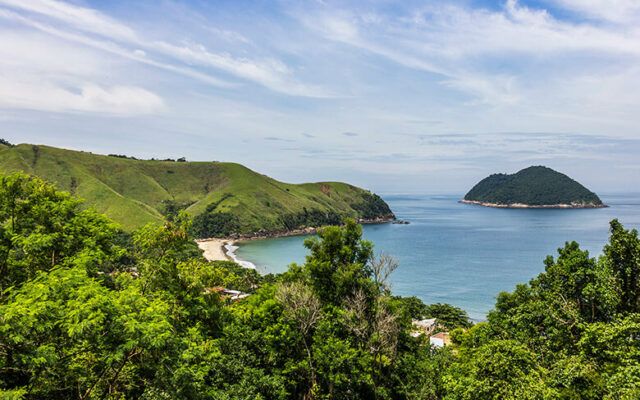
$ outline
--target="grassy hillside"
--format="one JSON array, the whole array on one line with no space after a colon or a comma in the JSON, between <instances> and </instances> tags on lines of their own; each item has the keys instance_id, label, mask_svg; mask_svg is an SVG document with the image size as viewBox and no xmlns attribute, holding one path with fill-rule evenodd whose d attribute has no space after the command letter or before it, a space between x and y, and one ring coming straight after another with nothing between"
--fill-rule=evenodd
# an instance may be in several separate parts
<instances>
[{"instance_id":1,"label":"grassy hillside","mask_svg":"<svg viewBox=\"0 0 640 400\"><path fill-rule=\"evenodd\" d=\"M344 183L330 182L299 184L282 183L235 163L153 161L128 159L37 145L21 144L14 147L0 146L0 172L7 173L21 171L55 183L57 187L86 200L88 205L107 215L129 230L150 222L160 222L163 217L184 209L200 222L201 227L215 225L216 235L221 236L232 232L244 233L266 230L292 229L334 222L342 216L358 218L374 218L391 214L390 208L379 197L364 190ZM202 227L200 236L212 233Z\"/></svg>"},{"instance_id":2,"label":"grassy hillside","mask_svg":"<svg viewBox=\"0 0 640 400\"><path fill-rule=\"evenodd\" d=\"M514 174L494 174L482 180L471 189L464 198L466 200L505 205L517 203L536 206L562 204L575 204L593 206L603 205L598 196L579 183L565 175L554 170L543 166L534 166L524 169Z\"/></svg>"}]
</instances>

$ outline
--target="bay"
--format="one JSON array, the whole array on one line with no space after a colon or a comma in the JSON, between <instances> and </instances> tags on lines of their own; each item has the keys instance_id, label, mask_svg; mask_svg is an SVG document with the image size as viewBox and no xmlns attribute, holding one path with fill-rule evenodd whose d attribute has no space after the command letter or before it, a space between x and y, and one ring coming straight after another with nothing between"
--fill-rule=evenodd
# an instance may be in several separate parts
<instances>
[{"instance_id":1,"label":"bay","mask_svg":"<svg viewBox=\"0 0 640 400\"><path fill-rule=\"evenodd\" d=\"M640 228L640 194L612 194L599 196L610 208L592 209L512 209L490 208L458 203L462 195L410 195L388 194L382 196L399 219L411 221L409 225L387 224L364 225L364 238L374 243L376 252L386 252L398 260L400 266L391 277L392 291L397 295L418 297L426 303L449 303L465 309L473 319L482 320L494 304L498 292L513 290L516 284L527 282L545 269L543 262L547 255L555 255L558 248L563 246L566 241L576 241L594 256L599 255L608 239L609 221L617 217L627 229ZM303 263L307 252L303 245L304 236L257 240L238 243L237 258L252 262L262 274L283 272L292 262Z\"/></svg>"}]
</instances>

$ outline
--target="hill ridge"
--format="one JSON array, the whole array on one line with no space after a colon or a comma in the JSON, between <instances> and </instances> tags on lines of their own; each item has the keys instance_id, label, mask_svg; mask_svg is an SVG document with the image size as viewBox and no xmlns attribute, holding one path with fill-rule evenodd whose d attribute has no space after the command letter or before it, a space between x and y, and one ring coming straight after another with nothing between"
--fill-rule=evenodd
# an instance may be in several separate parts
<instances>
[{"instance_id":1,"label":"hill ridge","mask_svg":"<svg viewBox=\"0 0 640 400\"><path fill-rule=\"evenodd\" d=\"M236 163L196 161L190 162L134 159L59 148L43 145L21 144L10 147L0 146L0 173L24 172L53 183L59 188L86 200L87 206L92 206L122 225L127 231L148 223L160 222L163 217L173 218L179 210L186 210L194 219L194 233L201 237L226 236L230 234L248 234L252 232L290 230L341 222L342 216L365 220L392 219L393 214L387 204L375 194L342 182L323 182L292 184L281 182Z\"/></svg>"}]
</instances>

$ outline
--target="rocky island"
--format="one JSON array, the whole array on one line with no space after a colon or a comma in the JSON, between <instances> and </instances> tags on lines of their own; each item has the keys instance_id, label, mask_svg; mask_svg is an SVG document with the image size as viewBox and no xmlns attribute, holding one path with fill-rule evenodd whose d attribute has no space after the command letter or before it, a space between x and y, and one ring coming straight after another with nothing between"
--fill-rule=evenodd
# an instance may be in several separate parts
<instances>
[{"instance_id":1,"label":"rocky island","mask_svg":"<svg viewBox=\"0 0 640 400\"><path fill-rule=\"evenodd\" d=\"M563 174L545 166L531 166L513 174L493 174L477 183L465 196L461 203L473 204L490 207L511 208L598 208L607 207L594 192L590 191L578 182Z\"/></svg>"}]
</instances>

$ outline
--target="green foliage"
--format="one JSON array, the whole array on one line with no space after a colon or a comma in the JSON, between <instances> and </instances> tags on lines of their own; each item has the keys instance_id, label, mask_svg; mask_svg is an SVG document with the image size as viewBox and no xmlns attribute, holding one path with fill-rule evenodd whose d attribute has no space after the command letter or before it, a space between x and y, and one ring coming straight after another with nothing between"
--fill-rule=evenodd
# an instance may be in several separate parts
<instances>
[{"instance_id":1,"label":"green foliage","mask_svg":"<svg viewBox=\"0 0 640 400\"><path fill-rule=\"evenodd\" d=\"M544 380L548 372L538 364L536 354L524 346L513 340L495 340L488 344L464 353L456 362L446 378L445 383L449 399L550 399L557 398L557 393L546 385Z\"/></svg>"},{"instance_id":2,"label":"green foliage","mask_svg":"<svg viewBox=\"0 0 640 400\"><path fill-rule=\"evenodd\" d=\"M28 173L53 183L58 187L86 200L85 207L90 206L121 224L128 232L150 223L162 223L163 216L171 220L182 207L194 218L203 215L194 226L202 237L222 236L231 233L250 233L262 230L273 231L340 223L340 217L373 218L391 213L387 205L378 197L358 188L339 182L310 183L293 185L280 182L233 163L172 161L142 160L117 155L105 156L50 147L22 144L14 147L0 147L0 172L19 172Z\"/></svg>"},{"instance_id":3,"label":"green foliage","mask_svg":"<svg viewBox=\"0 0 640 400\"><path fill-rule=\"evenodd\" d=\"M122 250L112 243L117 231L117 226L111 223L107 219L91 210L81 210L81 203L66 193L57 191L53 186L42 181L25 175L14 174L8 176L0 175L0 299L7 287L16 286L35 277L38 271L44 271L56 266L78 266L85 268L90 275L94 276L99 272L110 271L113 267L113 261L120 256Z\"/></svg>"},{"instance_id":4,"label":"green foliage","mask_svg":"<svg viewBox=\"0 0 640 400\"><path fill-rule=\"evenodd\" d=\"M409 297L393 296L393 297L398 303L399 308L411 318L419 320L425 318L427 311L427 307L421 300L414 296Z\"/></svg>"},{"instance_id":5,"label":"green foliage","mask_svg":"<svg viewBox=\"0 0 640 400\"><path fill-rule=\"evenodd\" d=\"M451 331L452 331L458 328L468 328L472 325L466 312L460 308L447 304L435 303L426 307L426 310L423 318L436 318L439 325Z\"/></svg>"},{"instance_id":6,"label":"green foliage","mask_svg":"<svg viewBox=\"0 0 640 400\"><path fill-rule=\"evenodd\" d=\"M398 300L388 296L380 266L389 265L374 259L371 243L361 240L361 226L350 220L341 227L327 227L319 231L318 237L306 241L305 245L310 251L304 266L292 265L276 284L265 286L248 299L233 308L237 323L243 330L241 337L251 337L251 343L237 344L238 337L233 335L226 336L241 348L258 347L250 352L254 357L250 365L255 369L242 371L264 380L267 375L283 383L287 394L274 394L271 398L365 399L418 398L428 392L434 398L443 393L441 379L444 366L451 362L449 351L435 352L422 340L410 337L410 319L397 306ZM234 375L232 387L243 381L246 390L250 385L238 375ZM417 372L425 372L427 376L420 376Z\"/></svg>"},{"instance_id":7,"label":"green foliage","mask_svg":"<svg viewBox=\"0 0 640 400\"><path fill-rule=\"evenodd\" d=\"M288 230L298 229L310 226L315 227L329 225L340 225L342 219L339 214L333 211L326 212L318 209L307 210L306 206L301 213L281 216L280 218L280 222L283 227Z\"/></svg>"},{"instance_id":8,"label":"green foliage","mask_svg":"<svg viewBox=\"0 0 640 400\"><path fill-rule=\"evenodd\" d=\"M605 246L604 251L605 257L603 260L607 272L613 276L615 287L617 291L614 296L619 297L619 304L616 311L620 313L632 312L633 313L640 313L640 241L638 237L638 233L635 229L630 231L624 230L618 220L613 220L610 225L611 237L609 244Z\"/></svg>"},{"instance_id":9,"label":"green foliage","mask_svg":"<svg viewBox=\"0 0 640 400\"><path fill-rule=\"evenodd\" d=\"M44 242L54 247L57 255L52 266L48 247L40 254L30 248L28 255L18 247L5 248L5 273L1 277L11 288L5 290L0 306L0 395L7 398L162 398L168 393L181 398L209 398L214 389L203 383L208 379L211 361L219 352L214 340L220 333L224 311L220 297L207 287L224 284L255 290L262 280L255 272L240 272L234 263L208 263L201 256L201 251L188 235L189 221L184 214L161 226L147 226L131 235L117 231L116 227L93 212L78 210L79 202L38 180L17 175L3 178L0 193L4 236L13 238L4 244L21 243L54 236ZM56 240L67 230L75 235L67 240ZM86 258L77 255L92 254Z\"/></svg>"},{"instance_id":10,"label":"green foliage","mask_svg":"<svg viewBox=\"0 0 640 400\"><path fill-rule=\"evenodd\" d=\"M466 200L498 204L512 204L517 203L533 205L575 204L584 205L602 205L601 201L597 195L567 176L549 168L541 166L531 166L511 175L503 174L494 174L484 179L477 184L465 195L464 199Z\"/></svg>"},{"instance_id":11,"label":"green foliage","mask_svg":"<svg viewBox=\"0 0 640 400\"><path fill-rule=\"evenodd\" d=\"M261 276L255 269L245 268L231 261L216 261L208 262L198 259L192 259L188 262L181 265L182 273L195 278L199 282L206 288L210 288L220 286L234 290L239 290L245 293L252 293L261 286L266 281L265 277Z\"/></svg>"},{"instance_id":12,"label":"green foliage","mask_svg":"<svg viewBox=\"0 0 640 400\"><path fill-rule=\"evenodd\" d=\"M93 398L106 393L127 393L146 367L160 361L160 353L171 344L173 337L166 303L145 297L129 279L122 280L123 289L113 293L79 268L56 268L48 272L40 272L38 276L11 293L6 304L0 307L0 341L3 345L2 369L7 370L2 374L1 383L11 387L28 389L29 398L73 398L79 395Z\"/></svg>"},{"instance_id":13,"label":"green foliage","mask_svg":"<svg viewBox=\"0 0 640 400\"><path fill-rule=\"evenodd\" d=\"M24 399L27 393L27 390L23 388L18 388L20 389L12 389L6 390L0 389L0 400L19 400Z\"/></svg>"},{"instance_id":14,"label":"green foliage","mask_svg":"<svg viewBox=\"0 0 640 400\"><path fill-rule=\"evenodd\" d=\"M421 300L415 297L405 297L395 296L394 298L398 303L400 308L412 318L420 320L425 319L436 318L439 325L442 329L452 331L458 328L468 328L472 326L466 311L452 305L437 303L429 305L425 305Z\"/></svg>"},{"instance_id":15,"label":"green foliage","mask_svg":"<svg viewBox=\"0 0 640 400\"><path fill-rule=\"evenodd\" d=\"M180 211L185 210L192 203L186 203L180 204L173 200L163 200L163 208L161 211L164 217L170 222L177 218Z\"/></svg>"},{"instance_id":16,"label":"green foliage","mask_svg":"<svg viewBox=\"0 0 640 400\"><path fill-rule=\"evenodd\" d=\"M362 197L363 201L355 203L351 206L359 213L360 218L369 219L374 219L379 217L384 216L392 215L392 212L387 203L382 200L378 195L367 192L363 192Z\"/></svg>"},{"instance_id":17,"label":"green foliage","mask_svg":"<svg viewBox=\"0 0 640 400\"><path fill-rule=\"evenodd\" d=\"M602 256L597 261L573 242L558 250L558 258L548 257L545 261L545 271L527 285L518 285L513 293L501 293L497 298L495 310L490 313L486 322L473 327L466 332L456 332L453 338L460 356L450 368L446 379L448 398L459 399L526 398L609 399L635 399L640 392L640 320L637 311L637 273L640 269L640 244L637 231L626 231L615 219L611 224L611 236Z\"/></svg>"},{"instance_id":18,"label":"green foliage","mask_svg":"<svg viewBox=\"0 0 640 400\"><path fill-rule=\"evenodd\" d=\"M196 216L193 221L193 236L201 238L226 237L240 230L240 223L237 216L233 214L225 212L206 212Z\"/></svg>"},{"instance_id":19,"label":"green foliage","mask_svg":"<svg viewBox=\"0 0 640 400\"><path fill-rule=\"evenodd\" d=\"M82 211L77 200L36 179L18 175L0 178L0 207L4 285L0 305L0 399L103 399L129 398L158 399L480 399L636 399L640 393L640 313L638 309L638 283L640 244L636 230L626 231L618 221L611 221L611 236L602 256L594 260L573 241L545 260L545 272L529 282L497 296L496 306L485 322L470 326L465 312L447 304L426 305L416 298L391 297L385 280L398 264L385 254L374 258L372 244L362 239L362 228L350 219L343 226L321 228L317 237L304 241L309 253L303 265L292 264L285 274L268 278L229 262L207 262L189 234L192 226L187 214L179 211L171 221L147 225L130 234L123 232L93 211ZM450 332L454 345L439 349L430 346L427 337L411 337L411 318L436 317ZM218 296L219 285L253 294L239 303Z\"/></svg>"},{"instance_id":20,"label":"green foliage","mask_svg":"<svg viewBox=\"0 0 640 400\"><path fill-rule=\"evenodd\" d=\"M361 240L362 228L352 220L348 220L344 227L327 227L319 231L317 236L305 240L304 245L310 251L305 266L310 284L316 294L324 301L336 304L343 302L349 295L354 293L358 290L370 290L371 283L370 278L372 272L368 264L373 256L373 245L369 242Z\"/></svg>"}]
</instances>

